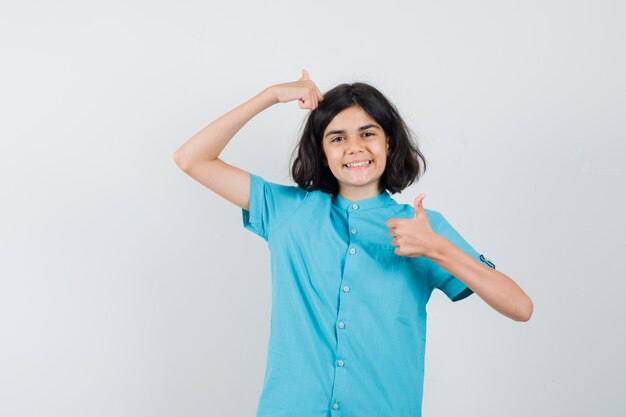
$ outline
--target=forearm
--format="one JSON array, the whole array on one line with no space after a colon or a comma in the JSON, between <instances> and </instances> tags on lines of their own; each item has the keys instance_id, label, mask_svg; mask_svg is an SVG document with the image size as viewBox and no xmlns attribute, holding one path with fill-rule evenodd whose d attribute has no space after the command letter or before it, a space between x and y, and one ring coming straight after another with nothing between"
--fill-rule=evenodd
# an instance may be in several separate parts
<instances>
[{"instance_id":1,"label":"forearm","mask_svg":"<svg viewBox=\"0 0 626 417\"><path fill-rule=\"evenodd\" d=\"M511 278L497 270L486 265L470 256L441 235L437 235L432 251L428 257L463 282L482 299L493 308L502 314L516 321L526 321L530 319L533 309L533 304L531 300L524 292Z\"/></svg>"},{"instance_id":2,"label":"forearm","mask_svg":"<svg viewBox=\"0 0 626 417\"><path fill-rule=\"evenodd\" d=\"M189 166L199 162L203 162L217 159L225 147L238 131L252 118L278 101L268 88L212 122L193 136L179 148L175 153L174 158L177 164L183 166Z\"/></svg>"}]
</instances>

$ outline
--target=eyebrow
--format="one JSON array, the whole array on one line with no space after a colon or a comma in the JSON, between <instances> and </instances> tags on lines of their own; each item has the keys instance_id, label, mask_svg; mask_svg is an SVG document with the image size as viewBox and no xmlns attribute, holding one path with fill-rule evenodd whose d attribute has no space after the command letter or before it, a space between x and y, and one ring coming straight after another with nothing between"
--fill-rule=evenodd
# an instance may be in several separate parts
<instances>
[{"instance_id":1,"label":"eyebrow","mask_svg":"<svg viewBox=\"0 0 626 417\"><path fill-rule=\"evenodd\" d=\"M369 125L362 126L358 128L358 131L367 130L365 129L373 128L378 129L380 130L379 126L372 124L367 124ZM347 132L344 130L332 130L334 131L330 131L323 137L328 137L329 135L336 134L344 134Z\"/></svg>"}]
</instances>

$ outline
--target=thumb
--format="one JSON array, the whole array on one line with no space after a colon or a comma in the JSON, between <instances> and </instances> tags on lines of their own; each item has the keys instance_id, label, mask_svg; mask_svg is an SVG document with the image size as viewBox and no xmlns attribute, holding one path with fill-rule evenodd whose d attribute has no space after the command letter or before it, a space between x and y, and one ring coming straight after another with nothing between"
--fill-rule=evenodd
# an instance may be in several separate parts
<instances>
[{"instance_id":1,"label":"thumb","mask_svg":"<svg viewBox=\"0 0 626 417\"><path fill-rule=\"evenodd\" d=\"M420 214L425 214L424 208L423 205L423 201L426 195L425 193L420 193L415 199L413 203L415 210L415 217L416 217Z\"/></svg>"},{"instance_id":2,"label":"thumb","mask_svg":"<svg viewBox=\"0 0 626 417\"><path fill-rule=\"evenodd\" d=\"M309 75L306 69L301 69L302 75L299 80L309 80Z\"/></svg>"}]
</instances>

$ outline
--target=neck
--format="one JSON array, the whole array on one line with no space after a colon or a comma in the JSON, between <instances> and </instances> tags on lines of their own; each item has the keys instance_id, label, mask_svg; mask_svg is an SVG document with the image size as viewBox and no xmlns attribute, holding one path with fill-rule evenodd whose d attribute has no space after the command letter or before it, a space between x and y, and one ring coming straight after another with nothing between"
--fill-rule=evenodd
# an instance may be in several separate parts
<instances>
[{"instance_id":1,"label":"neck","mask_svg":"<svg viewBox=\"0 0 626 417\"><path fill-rule=\"evenodd\" d=\"M340 186L339 195L344 198L351 201L357 201L375 197L381 194L384 190L379 189L378 184L371 184L368 186L360 186L356 187L352 186Z\"/></svg>"}]
</instances>

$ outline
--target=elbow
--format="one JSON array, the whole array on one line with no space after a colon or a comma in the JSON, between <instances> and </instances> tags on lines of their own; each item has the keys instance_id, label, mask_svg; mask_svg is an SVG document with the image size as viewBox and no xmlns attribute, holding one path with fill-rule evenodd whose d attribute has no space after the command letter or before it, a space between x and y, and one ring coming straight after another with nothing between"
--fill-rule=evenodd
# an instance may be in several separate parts
<instances>
[{"instance_id":1,"label":"elbow","mask_svg":"<svg viewBox=\"0 0 626 417\"><path fill-rule=\"evenodd\" d=\"M526 297L524 301L521 304L520 309L515 320L521 322L525 322L529 321L532 316L533 312L533 308L534 308L532 300L528 297Z\"/></svg>"},{"instance_id":2,"label":"elbow","mask_svg":"<svg viewBox=\"0 0 626 417\"><path fill-rule=\"evenodd\" d=\"M173 158L176 165L180 167L183 171L185 171L187 166L186 162L183 159L181 153L178 149L174 154Z\"/></svg>"},{"instance_id":3,"label":"elbow","mask_svg":"<svg viewBox=\"0 0 626 417\"><path fill-rule=\"evenodd\" d=\"M189 155L185 156L181 150L182 149L178 149L173 156L174 161L183 171L188 173L190 169L193 169L197 166L206 162L210 162L219 159L219 158L210 159L206 160L200 159L194 157L190 157Z\"/></svg>"}]
</instances>

